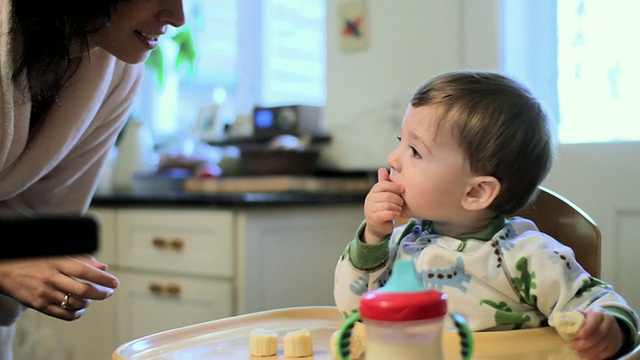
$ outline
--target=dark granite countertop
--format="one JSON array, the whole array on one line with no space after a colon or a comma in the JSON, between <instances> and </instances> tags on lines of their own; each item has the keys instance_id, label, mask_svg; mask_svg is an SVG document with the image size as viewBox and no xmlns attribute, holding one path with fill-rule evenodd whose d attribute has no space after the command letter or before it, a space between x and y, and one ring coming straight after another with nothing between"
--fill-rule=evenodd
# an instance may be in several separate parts
<instances>
[{"instance_id":1,"label":"dark granite countertop","mask_svg":"<svg viewBox=\"0 0 640 360\"><path fill-rule=\"evenodd\" d=\"M317 191L259 192L220 193L176 190L157 192L116 192L105 194L96 194L92 201L91 206L98 207L171 207L176 206L207 207L222 207L249 208L262 206L321 205L352 204L362 205L365 197L371 187L367 186L366 190L360 189L356 191ZM321 170L312 175L317 179L335 178L372 180L377 176L375 171L353 171L347 172L343 171Z\"/></svg>"},{"instance_id":2,"label":"dark granite countertop","mask_svg":"<svg viewBox=\"0 0 640 360\"><path fill-rule=\"evenodd\" d=\"M273 206L308 205L362 204L367 193L320 193L290 192L219 194L208 194L177 192L165 192L167 193L149 194L117 193L109 194L97 194L92 201L91 206L98 207L161 207L184 206L199 206L242 207Z\"/></svg>"}]
</instances>

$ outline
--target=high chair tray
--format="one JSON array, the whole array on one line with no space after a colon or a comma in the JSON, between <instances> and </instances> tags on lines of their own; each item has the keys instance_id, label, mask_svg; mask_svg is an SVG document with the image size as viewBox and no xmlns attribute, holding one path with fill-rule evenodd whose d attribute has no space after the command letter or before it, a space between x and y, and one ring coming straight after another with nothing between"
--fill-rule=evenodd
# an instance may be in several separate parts
<instances>
[{"instance_id":1,"label":"high chair tray","mask_svg":"<svg viewBox=\"0 0 640 360\"><path fill-rule=\"evenodd\" d=\"M325 359L329 360L333 359L330 348L329 339L333 332L340 327L344 319L335 307L294 307L241 315L184 327L155 334L138 339L122 345L113 353L112 360L121 360L230 359L278 360L284 358L282 338L287 332L306 328L310 330L312 334L314 352L313 357L295 359L302 360L310 359L317 360ZM279 350L276 356L269 357L251 358L249 351L249 335L252 330L257 327L278 332L279 338Z\"/></svg>"},{"instance_id":2,"label":"high chair tray","mask_svg":"<svg viewBox=\"0 0 640 360\"><path fill-rule=\"evenodd\" d=\"M293 360L284 357L282 339L287 332L305 328L310 330L312 334L314 352L313 357L303 358L296 358L296 360L333 360L329 342L331 335L342 325L344 318L335 307L294 307L247 314L196 324L151 335L126 343L118 347L112 355L112 360L234 359L267 360ZM520 359L546 359L550 358L567 359L577 358L552 327L511 331L474 333L475 349L473 359L512 359L516 357ZM279 334L279 350L276 356L259 358L250 356L249 349L249 333L255 328L262 328L275 331ZM458 339L456 332L445 332L443 338L443 348L445 359L460 359Z\"/></svg>"}]
</instances>

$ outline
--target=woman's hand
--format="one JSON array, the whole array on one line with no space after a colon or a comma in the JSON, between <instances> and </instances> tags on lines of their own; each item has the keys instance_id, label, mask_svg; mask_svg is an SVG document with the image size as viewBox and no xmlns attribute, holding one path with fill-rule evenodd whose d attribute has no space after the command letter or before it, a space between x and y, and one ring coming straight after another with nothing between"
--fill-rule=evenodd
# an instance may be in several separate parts
<instances>
[{"instance_id":1,"label":"woman's hand","mask_svg":"<svg viewBox=\"0 0 640 360\"><path fill-rule=\"evenodd\" d=\"M89 255L79 255L75 256L34 258L0 261L0 293L10 296L23 305L54 317L69 321L74 320L82 316L92 300L102 300L110 297L119 285L118 279L106 271L107 266Z\"/></svg>"},{"instance_id":2,"label":"woman's hand","mask_svg":"<svg viewBox=\"0 0 640 360\"><path fill-rule=\"evenodd\" d=\"M372 188L365 199L364 210L366 225L363 235L363 242L370 244L374 244L380 242L393 231L394 225L394 220L400 217L404 201L401 195L404 190L401 186L391 182L389 174L386 169L382 168L378 170L378 181Z\"/></svg>"},{"instance_id":3,"label":"woman's hand","mask_svg":"<svg viewBox=\"0 0 640 360\"><path fill-rule=\"evenodd\" d=\"M586 312L583 312L585 316L585 320L584 324L578 333L578 337L574 340L570 342L570 347L577 352L581 359L605 359L612 358L621 348L624 341L623 333L615 318L600 307L596 307Z\"/></svg>"}]
</instances>

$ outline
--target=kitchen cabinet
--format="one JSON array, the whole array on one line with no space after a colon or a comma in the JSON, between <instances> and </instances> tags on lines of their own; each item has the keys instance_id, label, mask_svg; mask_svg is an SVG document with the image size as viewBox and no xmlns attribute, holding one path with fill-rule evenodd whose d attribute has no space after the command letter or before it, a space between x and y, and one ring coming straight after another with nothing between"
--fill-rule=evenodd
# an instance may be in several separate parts
<instances>
[{"instance_id":1,"label":"kitchen cabinet","mask_svg":"<svg viewBox=\"0 0 640 360\"><path fill-rule=\"evenodd\" d=\"M94 207L90 210L101 220L100 252L95 256L109 264L109 269L122 283L111 299L93 302L85 315L77 321L68 323L43 316L38 316L38 323L52 329L73 355L63 359L108 359L118 345L146 335L179 327L240 314L292 306L333 305L333 272L339 256L362 220L362 204L306 205L239 207L208 207L188 206L156 207Z\"/></svg>"},{"instance_id":2,"label":"kitchen cabinet","mask_svg":"<svg viewBox=\"0 0 640 360\"><path fill-rule=\"evenodd\" d=\"M238 213L236 219L239 250L241 254L238 272L238 309L241 314L284 307L322 305L335 305L333 298L333 278L335 266L346 245L353 237L364 215L361 204L345 205L338 206L325 206L247 210Z\"/></svg>"},{"instance_id":3,"label":"kitchen cabinet","mask_svg":"<svg viewBox=\"0 0 640 360\"><path fill-rule=\"evenodd\" d=\"M121 283L117 298L118 337L122 340L130 339L172 328L188 325L196 322L216 319L234 315L233 285L234 281L234 213L229 211L186 209L119 209L117 213L117 266Z\"/></svg>"}]
</instances>

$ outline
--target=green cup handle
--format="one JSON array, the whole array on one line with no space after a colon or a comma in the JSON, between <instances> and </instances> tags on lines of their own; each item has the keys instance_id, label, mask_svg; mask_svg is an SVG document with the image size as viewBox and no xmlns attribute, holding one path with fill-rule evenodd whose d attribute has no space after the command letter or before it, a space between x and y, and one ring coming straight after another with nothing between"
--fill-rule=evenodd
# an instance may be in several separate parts
<instances>
[{"instance_id":1,"label":"green cup handle","mask_svg":"<svg viewBox=\"0 0 640 360\"><path fill-rule=\"evenodd\" d=\"M359 312L355 312L345 320L339 330L337 338L337 351L339 360L350 360L350 341L352 333L355 323L361 320Z\"/></svg>"},{"instance_id":2,"label":"green cup handle","mask_svg":"<svg viewBox=\"0 0 640 360\"><path fill-rule=\"evenodd\" d=\"M337 345L338 359L341 360L350 360L350 339L355 323L362 320L358 311L347 318L340 328L336 341L338 341ZM459 335L461 343L461 355L463 360L470 360L473 352L473 340L472 333L469 328L465 318L461 315L456 313L451 313L450 316L451 317Z\"/></svg>"},{"instance_id":3,"label":"green cup handle","mask_svg":"<svg viewBox=\"0 0 640 360\"><path fill-rule=\"evenodd\" d=\"M457 313L449 313L457 330L458 334L460 338L461 352L461 356L463 360L470 360L473 353L474 345L472 333L465 318L461 315Z\"/></svg>"}]
</instances>

